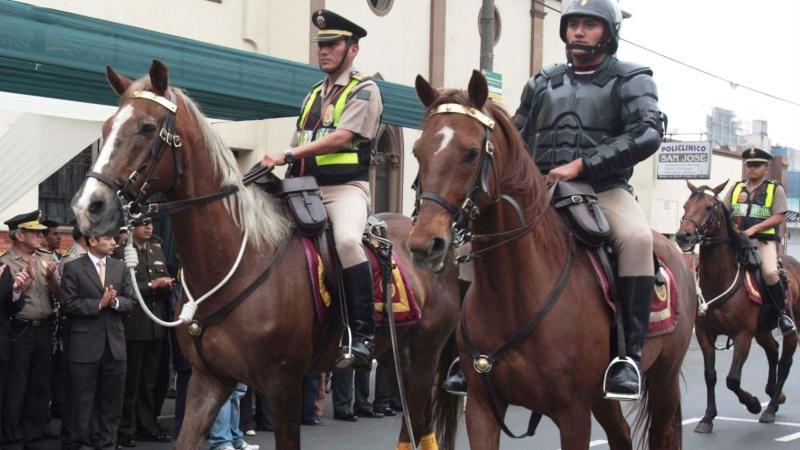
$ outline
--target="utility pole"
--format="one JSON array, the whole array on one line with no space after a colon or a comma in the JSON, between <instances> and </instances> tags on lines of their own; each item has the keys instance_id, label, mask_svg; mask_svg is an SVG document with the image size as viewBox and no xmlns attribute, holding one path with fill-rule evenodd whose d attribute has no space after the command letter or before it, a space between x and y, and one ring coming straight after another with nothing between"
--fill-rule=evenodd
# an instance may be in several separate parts
<instances>
[{"instance_id":1,"label":"utility pole","mask_svg":"<svg viewBox=\"0 0 800 450\"><path fill-rule=\"evenodd\" d=\"M482 7L480 13L480 34L481 38L480 53L480 70L493 70L493 52L495 33L495 0L482 0Z\"/></svg>"}]
</instances>

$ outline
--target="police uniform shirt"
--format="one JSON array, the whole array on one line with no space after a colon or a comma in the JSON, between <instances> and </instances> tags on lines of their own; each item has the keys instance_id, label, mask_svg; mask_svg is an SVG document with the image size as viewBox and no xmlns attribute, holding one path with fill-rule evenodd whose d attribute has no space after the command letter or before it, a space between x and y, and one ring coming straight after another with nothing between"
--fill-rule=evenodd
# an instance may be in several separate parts
<instances>
[{"instance_id":1,"label":"police uniform shirt","mask_svg":"<svg viewBox=\"0 0 800 450\"><path fill-rule=\"evenodd\" d=\"M785 191L782 185L777 184L773 196L772 214L782 214L788 212L788 205ZM725 205L730 211L731 205L731 198L733 191L738 183L734 183L728 190L723 199ZM748 191L751 199L754 193L761 189L763 189L767 180L765 180L750 192L746 183L744 191Z\"/></svg>"},{"instance_id":2,"label":"police uniform shirt","mask_svg":"<svg viewBox=\"0 0 800 450\"><path fill-rule=\"evenodd\" d=\"M371 80L365 80L357 85L351 90L343 111L337 129L345 129L358 135L364 140L371 140L376 136L380 123L380 119L383 109L381 95L377 84ZM319 94L322 105L327 107L333 95L337 94L348 85L351 79L350 74L356 70L352 66L335 81L333 86L329 85L326 79ZM291 142L290 147L297 147L297 136L294 132ZM310 93L306 95L301 105L305 105L309 99Z\"/></svg>"},{"instance_id":3,"label":"police uniform shirt","mask_svg":"<svg viewBox=\"0 0 800 450\"><path fill-rule=\"evenodd\" d=\"M52 313L51 295L47 284L46 273L48 264L54 261L53 254L41 251L34 252L35 258L33 265L34 274L32 283L22 294L20 301L25 301L22 310L15 316L21 319L28 320L43 320L49 318ZM8 265L9 270L14 275L27 268L28 264L27 256L20 253L12 246L4 255L0 257L0 262Z\"/></svg>"}]
</instances>

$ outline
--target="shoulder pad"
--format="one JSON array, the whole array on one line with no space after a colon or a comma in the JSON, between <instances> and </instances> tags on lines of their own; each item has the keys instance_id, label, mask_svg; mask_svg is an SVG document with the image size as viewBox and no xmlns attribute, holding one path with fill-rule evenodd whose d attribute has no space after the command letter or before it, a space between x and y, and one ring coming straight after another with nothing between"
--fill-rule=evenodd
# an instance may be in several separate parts
<instances>
[{"instance_id":1,"label":"shoulder pad","mask_svg":"<svg viewBox=\"0 0 800 450\"><path fill-rule=\"evenodd\" d=\"M36 250L38 252L46 254L52 254L53 252L46 249L41 248Z\"/></svg>"},{"instance_id":2,"label":"shoulder pad","mask_svg":"<svg viewBox=\"0 0 800 450\"><path fill-rule=\"evenodd\" d=\"M653 74L652 70L648 67L634 63L622 61L617 60L611 67L618 76L627 78L635 75L642 74L646 74L652 76Z\"/></svg>"},{"instance_id":3,"label":"shoulder pad","mask_svg":"<svg viewBox=\"0 0 800 450\"><path fill-rule=\"evenodd\" d=\"M551 78L558 75L565 73L568 67L566 64L557 64L550 66L541 70L540 75L546 78Z\"/></svg>"}]
</instances>

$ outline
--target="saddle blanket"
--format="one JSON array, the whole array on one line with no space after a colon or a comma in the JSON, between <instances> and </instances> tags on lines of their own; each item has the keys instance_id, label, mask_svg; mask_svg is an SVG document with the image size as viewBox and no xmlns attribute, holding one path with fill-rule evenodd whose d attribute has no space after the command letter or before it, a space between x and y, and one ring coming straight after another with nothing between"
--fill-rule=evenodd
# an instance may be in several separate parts
<instances>
[{"instance_id":1,"label":"saddle blanket","mask_svg":"<svg viewBox=\"0 0 800 450\"><path fill-rule=\"evenodd\" d=\"M652 337L670 333L676 326L678 321L677 310L677 299L674 274L660 261L660 270L665 280L663 285L656 284L651 304L651 311L648 330L648 337ZM595 249L587 249L588 256L602 289L605 300L613 312L615 306L610 291L610 287Z\"/></svg>"},{"instance_id":2,"label":"saddle blanket","mask_svg":"<svg viewBox=\"0 0 800 450\"><path fill-rule=\"evenodd\" d=\"M754 271L745 271L744 286L750 300L759 305L763 305L763 296L759 288L758 278ZM793 297L791 293L791 289L787 290L786 303L786 307L787 311L793 309Z\"/></svg>"},{"instance_id":3,"label":"saddle blanket","mask_svg":"<svg viewBox=\"0 0 800 450\"><path fill-rule=\"evenodd\" d=\"M396 325L410 325L417 322L421 317L421 310L416 300L408 280L408 271L393 250L392 255L393 264L392 273L392 307ZM332 289L326 277L326 269L318 250L311 239L302 237L308 270L314 294L313 300L318 321L323 322L332 303ZM384 312L383 285L379 263L377 257L371 248L364 246L365 251L371 264L373 277L373 285L376 326L381 326L385 321Z\"/></svg>"}]
</instances>

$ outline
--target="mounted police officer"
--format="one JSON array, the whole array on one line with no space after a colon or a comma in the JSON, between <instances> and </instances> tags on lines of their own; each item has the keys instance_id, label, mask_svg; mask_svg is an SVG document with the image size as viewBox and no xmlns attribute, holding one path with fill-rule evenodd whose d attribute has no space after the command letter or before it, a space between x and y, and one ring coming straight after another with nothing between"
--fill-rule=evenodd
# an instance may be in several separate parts
<instances>
[{"instance_id":1,"label":"mounted police officer","mask_svg":"<svg viewBox=\"0 0 800 450\"><path fill-rule=\"evenodd\" d=\"M370 266L361 244L363 230L366 225L370 200L368 173L371 158L370 141L376 137L382 111L382 102L380 92L375 82L362 75L351 66L359 51L359 42L367 33L362 27L330 11L322 9L312 13L312 24L320 30L314 41L318 44L317 54L320 68L328 76L314 86L303 102L291 148L282 153L266 155L262 161L263 166L278 166L290 163L289 176L314 175L321 188L327 213L332 223L338 256L342 264L345 295L353 338L352 350L355 366L366 366L371 362L374 336L374 313L372 276ZM346 360L340 358L339 367L346 366ZM348 348L342 348L343 355L348 352Z\"/></svg>"},{"instance_id":2,"label":"mounted police officer","mask_svg":"<svg viewBox=\"0 0 800 450\"><path fill-rule=\"evenodd\" d=\"M774 158L767 151L752 147L742 153L746 171L746 179L735 183L725 196L723 201L730 210L734 229L752 238L758 239L759 243L758 251L761 259L761 275L767 287L767 294L772 300L778 313L778 327L785 336L796 331L795 324L785 310L786 295L785 286L781 281L778 266L777 244L780 239L778 229L785 221L785 215L788 209L785 191L779 183L767 178L769 162Z\"/></svg>"},{"instance_id":3,"label":"mounted police officer","mask_svg":"<svg viewBox=\"0 0 800 450\"><path fill-rule=\"evenodd\" d=\"M663 133L664 116L658 108L656 88L650 68L618 60L616 56L622 15L617 0L574 0L565 7L560 24L560 37L566 44L568 64L561 64L545 69L529 81L524 90L521 104L514 118L538 167L553 182L577 179L588 182L597 193L599 205L607 217L612 233L611 242L618 260L619 293L628 360L610 365L605 391L607 399L638 399L640 380L638 368L643 343L647 333L654 282L653 241L647 218L638 204L628 182L637 163L651 156L659 147Z\"/></svg>"}]
</instances>

